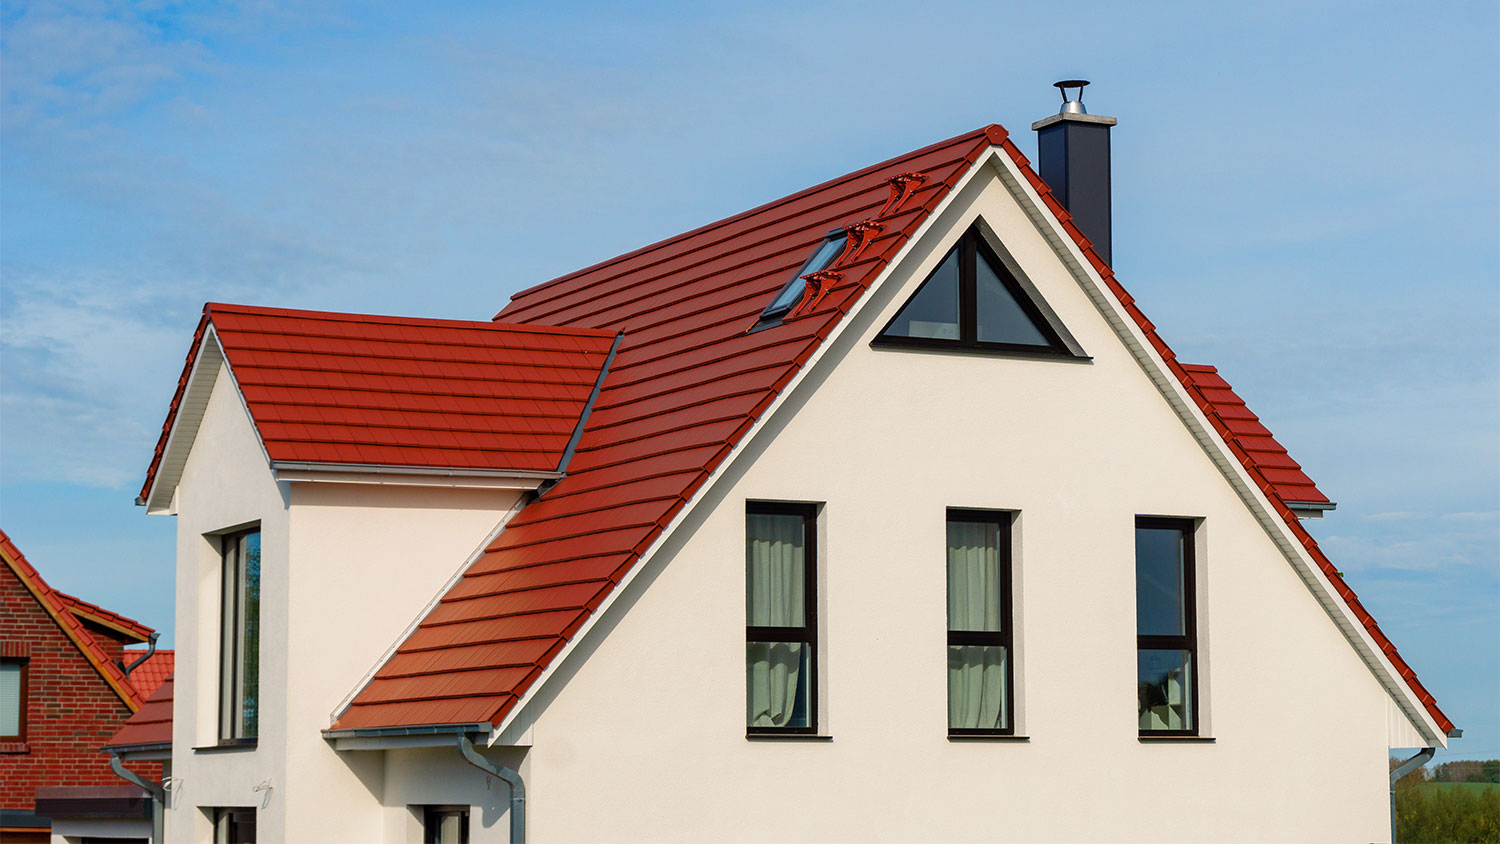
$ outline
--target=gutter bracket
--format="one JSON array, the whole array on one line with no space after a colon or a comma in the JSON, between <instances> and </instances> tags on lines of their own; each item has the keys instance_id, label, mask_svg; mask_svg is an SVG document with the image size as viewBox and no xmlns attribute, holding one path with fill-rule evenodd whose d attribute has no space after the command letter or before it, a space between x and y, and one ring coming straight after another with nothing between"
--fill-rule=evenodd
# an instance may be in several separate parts
<instances>
[{"instance_id":1,"label":"gutter bracket","mask_svg":"<svg viewBox=\"0 0 1500 844\"><path fill-rule=\"evenodd\" d=\"M514 844L525 844L525 792L523 780L517 771L493 762L478 753L467 735L459 734L457 741L458 749L468 763L507 783L510 789L510 841Z\"/></svg>"}]
</instances>

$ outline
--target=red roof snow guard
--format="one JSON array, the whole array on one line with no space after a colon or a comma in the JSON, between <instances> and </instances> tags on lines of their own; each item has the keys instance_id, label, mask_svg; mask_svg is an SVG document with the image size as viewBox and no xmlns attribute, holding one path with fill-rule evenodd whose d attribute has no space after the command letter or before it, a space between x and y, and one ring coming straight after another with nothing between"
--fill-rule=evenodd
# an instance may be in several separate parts
<instances>
[{"instance_id":1,"label":"red roof snow guard","mask_svg":"<svg viewBox=\"0 0 1500 844\"><path fill-rule=\"evenodd\" d=\"M162 432L142 495L149 493L207 324L212 324L270 459L277 462L349 464L554 472L614 338L610 333L591 330L274 309L210 303L205 312Z\"/></svg>"},{"instance_id":2,"label":"red roof snow guard","mask_svg":"<svg viewBox=\"0 0 1500 844\"><path fill-rule=\"evenodd\" d=\"M1003 130L989 127L880 164L518 294L497 320L567 325L626 332L565 477L514 519L338 718L335 729L446 723L499 722L604 600L941 200ZM830 229L875 218L892 197L891 178L914 171L926 179L906 179L907 192L880 220L883 227L853 260L842 258L832 266L842 275L817 305L775 327L748 334L760 312Z\"/></svg>"},{"instance_id":3,"label":"red roof snow guard","mask_svg":"<svg viewBox=\"0 0 1500 844\"><path fill-rule=\"evenodd\" d=\"M138 710L133 714L105 746L105 750L117 752L143 746L169 745L172 739L173 693L173 680L169 674Z\"/></svg>"},{"instance_id":4,"label":"red roof snow guard","mask_svg":"<svg viewBox=\"0 0 1500 844\"><path fill-rule=\"evenodd\" d=\"M0 529L0 556L79 650L127 706L133 711L139 709L144 697L128 680L119 666L115 663L71 608L76 605L84 605L134 625L139 624L57 591L48 585L4 531Z\"/></svg>"},{"instance_id":5,"label":"red roof snow guard","mask_svg":"<svg viewBox=\"0 0 1500 844\"><path fill-rule=\"evenodd\" d=\"M989 126L524 291L497 318L512 322L558 324L627 332L564 480L514 519L339 716L334 729L489 722L499 723L727 455L963 174L994 144L1011 157L1201 408L1208 414L1272 502L1445 731L1452 727L1286 505L1286 501L1326 500L1304 475L1277 475L1280 445L1237 438L1226 419L1253 420L1233 392L1216 393L1206 378L1200 389L1000 126ZM829 230L878 217L883 227L858 256L842 256L832 267L844 276L810 312L763 331L747 333L762 308Z\"/></svg>"},{"instance_id":6,"label":"red roof snow guard","mask_svg":"<svg viewBox=\"0 0 1500 844\"><path fill-rule=\"evenodd\" d=\"M1030 168L1027 159L1009 139L1000 144L1103 279L1154 348L1217 430L1330 582L1446 735L1455 728L1451 720L1444 714L1387 637L1290 508L1288 502L1325 502L1329 501L1300 470L1288 475L1268 475L1260 466L1272 469L1278 452L1286 452L1248 410L1211 367L1185 365L1181 363L1093 247L1071 222L1071 217L1041 178ZM1238 427L1229 425L1225 417L1236 418L1238 413L1246 417Z\"/></svg>"}]
</instances>

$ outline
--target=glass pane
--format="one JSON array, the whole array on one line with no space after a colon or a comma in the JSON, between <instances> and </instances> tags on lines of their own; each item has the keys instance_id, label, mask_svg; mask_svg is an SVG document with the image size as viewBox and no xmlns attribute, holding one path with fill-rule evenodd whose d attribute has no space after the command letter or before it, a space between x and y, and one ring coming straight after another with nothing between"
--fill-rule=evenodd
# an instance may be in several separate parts
<instances>
[{"instance_id":1,"label":"glass pane","mask_svg":"<svg viewBox=\"0 0 1500 844\"><path fill-rule=\"evenodd\" d=\"M437 844L461 844L461 838L462 816L457 813L447 813L440 817L437 833Z\"/></svg>"},{"instance_id":2,"label":"glass pane","mask_svg":"<svg viewBox=\"0 0 1500 844\"><path fill-rule=\"evenodd\" d=\"M1001 631L1001 613L1002 587L998 539L999 527L996 523L948 521L947 528L948 629L956 631Z\"/></svg>"},{"instance_id":3,"label":"glass pane","mask_svg":"<svg viewBox=\"0 0 1500 844\"><path fill-rule=\"evenodd\" d=\"M950 729L1002 729L1008 726L1008 712L1006 706L1007 663L1008 657L1007 650L1004 646L949 645L948 650L948 704Z\"/></svg>"},{"instance_id":4,"label":"glass pane","mask_svg":"<svg viewBox=\"0 0 1500 844\"><path fill-rule=\"evenodd\" d=\"M887 336L956 340L960 339L959 308L959 254L955 247L902 309L886 333Z\"/></svg>"},{"instance_id":5,"label":"glass pane","mask_svg":"<svg viewBox=\"0 0 1500 844\"><path fill-rule=\"evenodd\" d=\"M1020 305L981 251L976 256L976 307L977 333L979 341L1048 347L1051 343Z\"/></svg>"},{"instance_id":6,"label":"glass pane","mask_svg":"<svg viewBox=\"0 0 1500 844\"><path fill-rule=\"evenodd\" d=\"M762 317L773 317L790 310L800 299L805 289L805 283L801 280L803 276L826 268L841 252L847 240L847 235L826 239L820 243L816 251L787 283L772 302L762 313Z\"/></svg>"},{"instance_id":7,"label":"glass pane","mask_svg":"<svg viewBox=\"0 0 1500 844\"><path fill-rule=\"evenodd\" d=\"M244 558L244 568L242 628L241 737L257 737L258 714L259 617L261 570L260 535L258 531L247 535L242 539L242 551Z\"/></svg>"},{"instance_id":8,"label":"glass pane","mask_svg":"<svg viewBox=\"0 0 1500 844\"><path fill-rule=\"evenodd\" d=\"M803 643L768 642L748 642L747 647L747 725L754 727L810 727L811 646Z\"/></svg>"},{"instance_id":9,"label":"glass pane","mask_svg":"<svg viewBox=\"0 0 1500 844\"><path fill-rule=\"evenodd\" d=\"M20 731L21 709L21 665L17 663L0 664L0 736L18 736Z\"/></svg>"},{"instance_id":10,"label":"glass pane","mask_svg":"<svg viewBox=\"0 0 1500 844\"><path fill-rule=\"evenodd\" d=\"M1191 699L1192 678L1191 653L1185 650L1158 650L1146 649L1138 651L1138 704L1139 726L1140 730L1192 730L1194 726Z\"/></svg>"},{"instance_id":11,"label":"glass pane","mask_svg":"<svg viewBox=\"0 0 1500 844\"><path fill-rule=\"evenodd\" d=\"M1175 529L1136 528L1137 612L1138 635L1186 635L1183 557L1183 532Z\"/></svg>"},{"instance_id":12,"label":"glass pane","mask_svg":"<svg viewBox=\"0 0 1500 844\"><path fill-rule=\"evenodd\" d=\"M746 539L747 567L747 626L803 627L805 623L805 526L802 515L748 513Z\"/></svg>"},{"instance_id":13,"label":"glass pane","mask_svg":"<svg viewBox=\"0 0 1500 844\"><path fill-rule=\"evenodd\" d=\"M238 680L240 668L239 659L239 637L241 606L240 589L242 578L240 542L236 539L226 537L223 541L223 561L221 575L221 597L220 690L220 739L237 738L240 725L239 703L240 699Z\"/></svg>"},{"instance_id":14,"label":"glass pane","mask_svg":"<svg viewBox=\"0 0 1500 844\"><path fill-rule=\"evenodd\" d=\"M847 235L842 234L832 238L825 239L811 258L801 269L798 277L824 269L829 266L842 250L847 240Z\"/></svg>"}]
</instances>

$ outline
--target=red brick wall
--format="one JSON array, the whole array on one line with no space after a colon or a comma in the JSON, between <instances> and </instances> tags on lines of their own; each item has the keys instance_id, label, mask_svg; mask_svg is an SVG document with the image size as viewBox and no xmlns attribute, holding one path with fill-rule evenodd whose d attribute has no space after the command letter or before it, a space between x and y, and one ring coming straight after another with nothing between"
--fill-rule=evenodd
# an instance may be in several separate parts
<instances>
[{"instance_id":1,"label":"red brick wall","mask_svg":"<svg viewBox=\"0 0 1500 844\"><path fill-rule=\"evenodd\" d=\"M0 745L0 809L33 810L35 788L44 786L125 785L109 768L108 756L99 751L132 713L8 566L0 562L0 650L7 654L29 653L24 745ZM150 779L160 779L160 763L135 763L129 766Z\"/></svg>"}]
</instances>

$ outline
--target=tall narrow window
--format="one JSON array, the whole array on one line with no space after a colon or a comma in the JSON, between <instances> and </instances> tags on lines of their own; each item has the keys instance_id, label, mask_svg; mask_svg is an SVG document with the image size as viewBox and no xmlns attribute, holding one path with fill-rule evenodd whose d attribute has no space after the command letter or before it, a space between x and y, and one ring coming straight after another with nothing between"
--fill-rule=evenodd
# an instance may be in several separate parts
<instances>
[{"instance_id":1,"label":"tall narrow window","mask_svg":"<svg viewBox=\"0 0 1500 844\"><path fill-rule=\"evenodd\" d=\"M1136 523L1136 583L1138 642L1138 725L1141 735L1197 735L1197 649L1194 576L1193 523L1188 520L1138 517Z\"/></svg>"},{"instance_id":2,"label":"tall narrow window","mask_svg":"<svg viewBox=\"0 0 1500 844\"><path fill-rule=\"evenodd\" d=\"M27 660L23 658L2 658L0 662L0 743L10 742L15 743L25 741L27 690Z\"/></svg>"},{"instance_id":3,"label":"tall narrow window","mask_svg":"<svg viewBox=\"0 0 1500 844\"><path fill-rule=\"evenodd\" d=\"M1013 734L1012 645L1010 562L1010 512L949 510L947 524L948 725L950 735Z\"/></svg>"},{"instance_id":4,"label":"tall narrow window","mask_svg":"<svg viewBox=\"0 0 1500 844\"><path fill-rule=\"evenodd\" d=\"M470 810L468 806L451 805L453 806L424 806L423 835L424 844L469 844L469 822Z\"/></svg>"},{"instance_id":5,"label":"tall narrow window","mask_svg":"<svg viewBox=\"0 0 1500 844\"><path fill-rule=\"evenodd\" d=\"M231 807L214 809L214 844L253 844L256 840L256 813L254 808Z\"/></svg>"},{"instance_id":6,"label":"tall narrow window","mask_svg":"<svg viewBox=\"0 0 1500 844\"><path fill-rule=\"evenodd\" d=\"M814 733L817 728L816 671L816 511L814 505L753 503L747 504L746 529L747 684L747 729L750 734Z\"/></svg>"},{"instance_id":7,"label":"tall narrow window","mask_svg":"<svg viewBox=\"0 0 1500 844\"><path fill-rule=\"evenodd\" d=\"M258 676L259 658L261 556L259 529L222 536L220 740L230 742L254 740L257 736L259 692Z\"/></svg>"}]
</instances>

